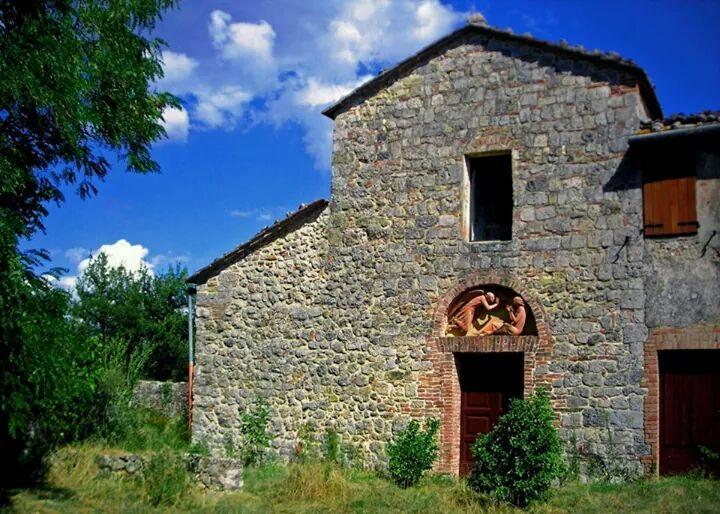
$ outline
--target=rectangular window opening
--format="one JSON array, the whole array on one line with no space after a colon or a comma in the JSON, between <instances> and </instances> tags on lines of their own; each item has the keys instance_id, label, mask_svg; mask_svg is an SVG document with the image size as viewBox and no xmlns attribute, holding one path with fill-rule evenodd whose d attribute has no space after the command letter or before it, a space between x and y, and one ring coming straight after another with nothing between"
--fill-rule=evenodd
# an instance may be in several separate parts
<instances>
[{"instance_id":1,"label":"rectangular window opening","mask_svg":"<svg viewBox=\"0 0 720 514\"><path fill-rule=\"evenodd\" d=\"M470 241L510 240L512 236L512 213L513 205L512 182L512 157L509 152L497 155L474 157L467 157L467 163L470 189L469 200Z\"/></svg>"}]
</instances>

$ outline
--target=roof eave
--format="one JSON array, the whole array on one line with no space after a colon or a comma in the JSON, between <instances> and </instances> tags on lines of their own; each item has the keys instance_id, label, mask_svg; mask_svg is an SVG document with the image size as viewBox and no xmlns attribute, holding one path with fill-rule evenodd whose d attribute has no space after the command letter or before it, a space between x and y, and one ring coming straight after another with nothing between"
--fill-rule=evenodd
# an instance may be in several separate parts
<instances>
[{"instance_id":1,"label":"roof eave","mask_svg":"<svg viewBox=\"0 0 720 514\"><path fill-rule=\"evenodd\" d=\"M641 95L647 107L651 118L656 119L663 117L662 110L654 88L644 69L633 62L622 58L616 54L606 54L598 52L589 52L582 49L551 42L534 38L528 35L519 35L507 30L501 30L481 24L471 22L442 38L425 47L418 52L363 84L324 110L322 114L332 119L345 110L367 99L406 70L412 68L415 64L452 41L468 33L477 32L493 36L551 49L556 52L561 52L575 57L593 60L624 69L634 75L638 81Z\"/></svg>"},{"instance_id":2,"label":"roof eave","mask_svg":"<svg viewBox=\"0 0 720 514\"><path fill-rule=\"evenodd\" d=\"M663 141L670 139L675 139L696 137L713 136L720 135L720 123L704 125L683 127L639 134L632 136L628 139L629 144L633 145Z\"/></svg>"},{"instance_id":3,"label":"roof eave","mask_svg":"<svg viewBox=\"0 0 720 514\"><path fill-rule=\"evenodd\" d=\"M329 203L326 199L319 199L301 208L274 224L263 229L246 242L216 259L187 278L186 283L196 285L204 284L208 280L228 267L256 250L298 228L306 223L309 218L325 209Z\"/></svg>"}]
</instances>

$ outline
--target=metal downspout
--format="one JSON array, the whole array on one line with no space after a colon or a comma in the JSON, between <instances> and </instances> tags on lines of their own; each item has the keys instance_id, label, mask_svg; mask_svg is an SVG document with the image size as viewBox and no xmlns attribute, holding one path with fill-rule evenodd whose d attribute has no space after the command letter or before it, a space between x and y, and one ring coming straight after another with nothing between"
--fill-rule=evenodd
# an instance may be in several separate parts
<instances>
[{"instance_id":1,"label":"metal downspout","mask_svg":"<svg viewBox=\"0 0 720 514\"><path fill-rule=\"evenodd\" d=\"M196 291L195 285L189 285L187 290L188 304L188 424L191 431L192 429L193 405L193 391L194 369L194 308L193 301Z\"/></svg>"}]
</instances>

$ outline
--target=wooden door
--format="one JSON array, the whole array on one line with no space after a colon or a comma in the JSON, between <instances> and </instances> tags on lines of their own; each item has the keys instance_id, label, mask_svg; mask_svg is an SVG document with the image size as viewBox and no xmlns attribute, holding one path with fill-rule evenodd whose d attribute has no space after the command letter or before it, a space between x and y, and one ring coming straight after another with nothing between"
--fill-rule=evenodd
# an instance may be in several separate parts
<instances>
[{"instance_id":1,"label":"wooden door","mask_svg":"<svg viewBox=\"0 0 720 514\"><path fill-rule=\"evenodd\" d=\"M471 449L478 435L488 433L497 422L504 411L505 398L502 392L471 392L461 391L461 437L460 460L460 473L464 475L469 473L472 467L473 461Z\"/></svg>"},{"instance_id":2,"label":"wooden door","mask_svg":"<svg viewBox=\"0 0 720 514\"><path fill-rule=\"evenodd\" d=\"M661 371L660 390L660 474L684 473L700 465L699 445L704 445L716 451L720 450L720 351L689 350L660 352L660 367Z\"/></svg>"}]
</instances>

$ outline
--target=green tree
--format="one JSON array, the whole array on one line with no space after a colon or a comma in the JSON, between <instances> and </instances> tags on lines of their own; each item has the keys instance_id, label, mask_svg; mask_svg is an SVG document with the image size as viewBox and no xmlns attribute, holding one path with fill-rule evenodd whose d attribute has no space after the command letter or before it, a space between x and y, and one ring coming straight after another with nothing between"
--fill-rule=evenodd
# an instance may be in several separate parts
<instances>
[{"instance_id":1,"label":"green tree","mask_svg":"<svg viewBox=\"0 0 720 514\"><path fill-rule=\"evenodd\" d=\"M185 286L186 272L178 267L168 269L163 273L152 275L144 268L136 272L129 271L123 267L110 267L105 254L99 253L91 262L79 280L76 289L78 298L72 310L75 317L83 322L91 333L104 342L114 339L121 339L128 342L128 351L132 352L146 344L149 349L149 359L143 372L145 376L160 380L181 380L185 378L187 355L187 318L182 309L186 306Z\"/></svg>"},{"instance_id":2,"label":"green tree","mask_svg":"<svg viewBox=\"0 0 720 514\"><path fill-rule=\"evenodd\" d=\"M82 198L96 192L96 183L108 174L113 156L119 157L128 171L142 173L159 171L150 153L152 143L165 135L161 122L163 109L178 105L178 100L170 94L154 90L151 85L162 76L161 55L162 42L151 34L163 12L177 4L177 0L0 0L0 311L0 452L5 461L4 470L14 470L10 460L24 453L34 429L21 412L32 411L39 399L24 385L45 373L46 359L30 357L32 351L53 351L31 345L24 319L55 315L51 310L36 310L36 300L47 294L42 281L31 272L48 256L42 251L18 252L19 241L42 229L47 202L62 202L64 189L75 188ZM61 344L46 338L44 346ZM51 363L62 368L62 362Z\"/></svg>"}]
</instances>

